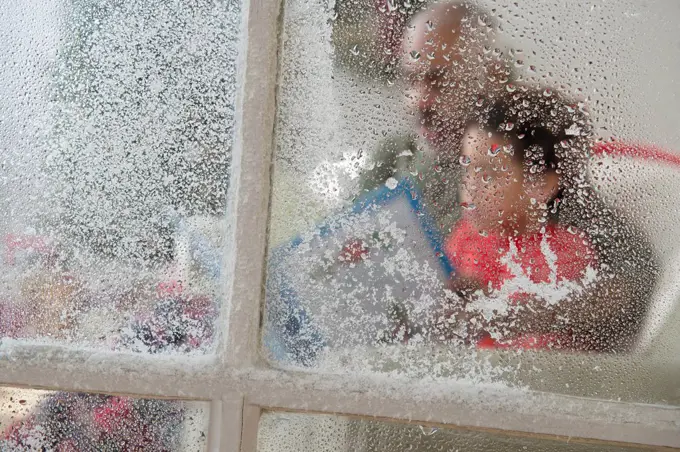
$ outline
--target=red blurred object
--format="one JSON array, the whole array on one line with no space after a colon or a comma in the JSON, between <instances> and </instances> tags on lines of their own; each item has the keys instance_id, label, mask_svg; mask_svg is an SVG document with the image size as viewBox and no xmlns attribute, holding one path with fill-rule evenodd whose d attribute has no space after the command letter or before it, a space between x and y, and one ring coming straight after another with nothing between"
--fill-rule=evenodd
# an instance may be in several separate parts
<instances>
[{"instance_id":1,"label":"red blurred object","mask_svg":"<svg viewBox=\"0 0 680 452\"><path fill-rule=\"evenodd\" d=\"M511 339L503 340L496 340L487 334L476 343L478 349L511 349L534 350L547 350L574 349L572 342L568 336L555 334L533 335L529 334L521 335Z\"/></svg>"},{"instance_id":2,"label":"red blurred object","mask_svg":"<svg viewBox=\"0 0 680 452\"><path fill-rule=\"evenodd\" d=\"M162 282L157 284L156 292L159 297L170 296L180 296L183 292L183 286L181 281L173 280Z\"/></svg>"},{"instance_id":3,"label":"red blurred object","mask_svg":"<svg viewBox=\"0 0 680 452\"><path fill-rule=\"evenodd\" d=\"M54 252L54 248L48 244L45 238L39 236L19 235L10 233L6 235L4 239L6 248L5 262L11 265L14 265L17 250L32 250L44 255L52 255Z\"/></svg>"},{"instance_id":4,"label":"red blurred object","mask_svg":"<svg viewBox=\"0 0 680 452\"><path fill-rule=\"evenodd\" d=\"M340 255L340 260L346 263L355 263L367 258L369 253L368 252L368 248L362 240L356 239L350 239L345 245L342 249Z\"/></svg>"},{"instance_id":5,"label":"red blurred object","mask_svg":"<svg viewBox=\"0 0 680 452\"><path fill-rule=\"evenodd\" d=\"M3 433L2 437L0 439L7 441L10 441L16 444L23 444L23 442L28 436L30 431L33 427L33 423L30 419L22 422L16 422L8 426Z\"/></svg>"},{"instance_id":6,"label":"red blurred object","mask_svg":"<svg viewBox=\"0 0 680 452\"><path fill-rule=\"evenodd\" d=\"M558 225L548 225L544 234L539 234L532 236L520 236L513 239L515 247L522 250L516 257L523 270L535 283L549 282L551 269L541 247L543 240L547 240L552 250L557 256L557 282L565 280L577 280L583 277L588 266L594 264L595 254L589 243L566 228ZM464 217L446 241L445 250L459 275L477 280L485 287L489 285L498 290L513 274L508 266L499 257L510 252L510 242L507 237L491 233L483 237L472 222Z\"/></svg>"},{"instance_id":7,"label":"red blurred object","mask_svg":"<svg viewBox=\"0 0 680 452\"><path fill-rule=\"evenodd\" d=\"M680 166L680 155L671 153L653 145L646 145L630 143L630 144L616 141L597 143L591 148L594 155L603 155L629 157L634 157L657 162L662 162Z\"/></svg>"},{"instance_id":8,"label":"red blurred object","mask_svg":"<svg viewBox=\"0 0 680 452\"><path fill-rule=\"evenodd\" d=\"M95 424L104 432L108 434L118 430L129 422L133 412L133 408L130 400L117 397L112 397L106 405L98 407L94 410L93 417Z\"/></svg>"}]
</instances>

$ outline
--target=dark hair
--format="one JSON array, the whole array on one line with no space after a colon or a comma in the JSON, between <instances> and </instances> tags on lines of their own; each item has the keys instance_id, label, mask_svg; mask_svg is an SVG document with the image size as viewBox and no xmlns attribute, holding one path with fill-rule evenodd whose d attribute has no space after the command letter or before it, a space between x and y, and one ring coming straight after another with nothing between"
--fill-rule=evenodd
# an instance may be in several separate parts
<instances>
[{"instance_id":1,"label":"dark hair","mask_svg":"<svg viewBox=\"0 0 680 452\"><path fill-rule=\"evenodd\" d=\"M577 102L569 102L559 93L553 90L508 85L513 90L492 101L487 109L482 108L470 124L476 124L484 130L501 135L513 144L514 150L513 157L527 168L533 167L537 171L555 171L561 175L560 180L563 187L574 177L584 174L585 165L588 155L592 128L588 113Z\"/></svg>"}]
</instances>

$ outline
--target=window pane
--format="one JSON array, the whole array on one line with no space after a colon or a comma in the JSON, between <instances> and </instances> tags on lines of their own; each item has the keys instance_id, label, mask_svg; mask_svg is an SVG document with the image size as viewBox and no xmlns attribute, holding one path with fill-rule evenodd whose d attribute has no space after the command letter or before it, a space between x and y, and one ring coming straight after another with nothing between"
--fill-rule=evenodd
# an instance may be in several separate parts
<instances>
[{"instance_id":1,"label":"window pane","mask_svg":"<svg viewBox=\"0 0 680 452\"><path fill-rule=\"evenodd\" d=\"M455 378L477 384L489 382L602 398L678 404L680 314L677 269L680 246L676 231L680 213L674 200L680 165L676 75L680 70L680 47L667 38L676 31L680 5L674 1L622 2L611 4L585 0L560 6L548 1L521 2L339 1L294 0L286 3L272 200L264 348L274 365L306 367L332 372L394 372L418 377Z\"/></svg>"},{"instance_id":2,"label":"window pane","mask_svg":"<svg viewBox=\"0 0 680 452\"><path fill-rule=\"evenodd\" d=\"M66 342L145 351L186 351L209 348L213 335L213 322L222 299L221 272L234 115L235 65L240 22L239 0L152 1L136 2L76 0L62 1L33 0L5 5L0 16L0 39L5 43L0 51L0 144L2 150L1 237L0 335L5 337L55 339Z\"/></svg>"},{"instance_id":3,"label":"window pane","mask_svg":"<svg viewBox=\"0 0 680 452\"><path fill-rule=\"evenodd\" d=\"M0 450L37 450L72 451L98 450L115 451L131 450L160 451L197 451L206 449L209 408L209 402L198 402L144 399L81 393L56 392L28 389L5 388L0 390L0 427L2 434L0 438Z\"/></svg>"},{"instance_id":4,"label":"window pane","mask_svg":"<svg viewBox=\"0 0 680 452\"><path fill-rule=\"evenodd\" d=\"M292 413L266 413L261 417L258 438L258 452L349 451L378 452L407 451L463 451L467 452L486 451L508 452L512 451L559 452L584 452L588 451L609 452L644 450L635 446L609 445L598 442L589 442L576 439L555 439L506 434L443 428L410 424L403 424L345 417L341 416L296 414Z\"/></svg>"}]
</instances>

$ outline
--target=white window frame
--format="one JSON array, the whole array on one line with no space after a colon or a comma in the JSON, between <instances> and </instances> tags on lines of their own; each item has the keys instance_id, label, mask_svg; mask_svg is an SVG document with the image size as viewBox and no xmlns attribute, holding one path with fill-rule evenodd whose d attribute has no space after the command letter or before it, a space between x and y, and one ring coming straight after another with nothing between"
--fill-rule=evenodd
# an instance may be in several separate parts
<instances>
[{"instance_id":1,"label":"white window frame","mask_svg":"<svg viewBox=\"0 0 680 452\"><path fill-rule=\"evenodd\" d=\"M263 409L274 409L377 417L410 422L431 423L594 440L635 443L653 446L680 447L680 408L597 400L557 394L514 390L479 392L473 385L451 382L437 387L414 380L392 381L376 376L344 376L279 370L269 367L259 354L259 331L262 310L272 154L275 121L281 0L245 0L243 4L242 45L238 63L239 71L229 215L233 220L229 261L231 281L220 324L227 325L227 333L220 337L215 354L207 356L161 356L80 349L62 345L48 345L23 341L4 340L0 348L0 385L210 401L210 426L208 434L208 451L256 451L258 420Z\"/></svg>"}]
</instances>

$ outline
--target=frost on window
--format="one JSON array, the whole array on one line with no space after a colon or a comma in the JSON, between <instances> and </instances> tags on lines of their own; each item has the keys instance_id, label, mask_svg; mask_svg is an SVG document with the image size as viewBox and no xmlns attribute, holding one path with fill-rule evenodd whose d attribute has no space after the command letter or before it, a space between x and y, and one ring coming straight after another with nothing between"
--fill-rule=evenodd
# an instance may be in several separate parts
<instances>
[{"instance_id":1,"label":"frost on window","mask_svg":"<svg viewBox=\"0 0 680 452\"><path fill-rule=\"evenodd\" d=\"M54 392L28 389L3 388L0 392L0 449L4 451L125 451L129 450L195 452L205 450L206 446L209 407L207 402L158 400L82 393Z\"/></svg>"},{"instance_id":2,"label":"frost on window","mask_svg":"<svg viewBox=\"0 0 680 452\"><path fill-rule=\"evenodd\" d=\"M263 347L273 364L333 372L387 372L419 378L455 378L479 384L489 382L596 397L680 404L677 388L679 319L677 265L680 248L675 232L679 213L673 189L680 169L674 75L680 71L680 47L666 38L677 29L680 5L670 1L622 2L612 5L594 1L568 2L417 1L385 0L346 1L294 0L284 7Z\"/></svg>"},{"instance_id":3,"label":"frost on window","mask_svg":"<svg viewBox=\"0 0 680 452\"><path fill-rule=\"evenodd\" d=\"M365 419L326 415L308 415L292 413L266 413L261 417L258 435L258 452L296 452L347 451L370 452L415 451L427 452L431 451L474 452L488 451L509 452L523 451L534 452L631 452L645 449L632 445L628 446L623 444L609 445L576 438L538 438L515 434L494 433L429 425L403 424Z\"/></svg>"},{"instance_id":4,"label":"frost on window","mask_svg":"<svg viewBox=\"0 0 680 452\"><path fill-rule=\"evenodd\" d=\"M146 352L204 350L210 346L217 309L222 298L221 267L233 129L236 58L240 10L239 0L146 1L134 2L76 0L62 1L33 0L6 4L0 13L0 38L4 44L0 54L0 115L1 185L0 256L2 279L0 286L0 336L7 338L53 340Z\"/></svg>"}]
</instances>

